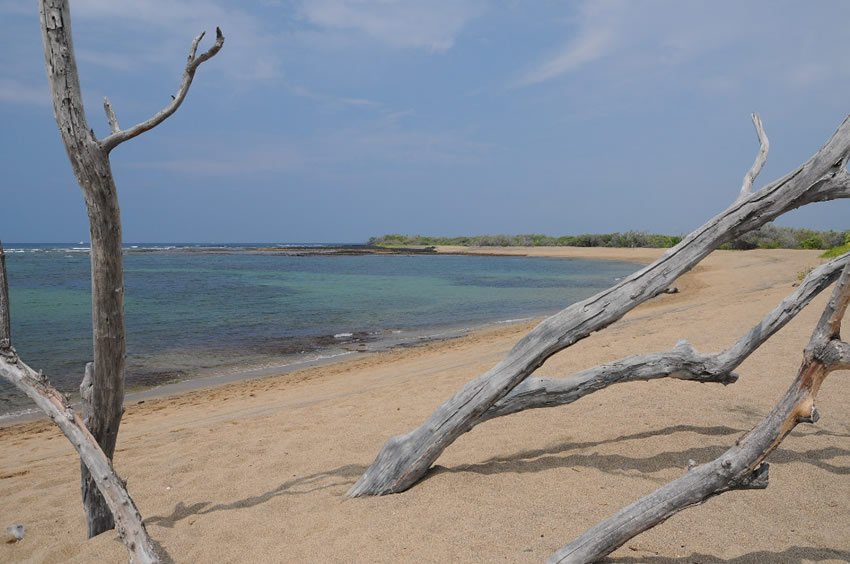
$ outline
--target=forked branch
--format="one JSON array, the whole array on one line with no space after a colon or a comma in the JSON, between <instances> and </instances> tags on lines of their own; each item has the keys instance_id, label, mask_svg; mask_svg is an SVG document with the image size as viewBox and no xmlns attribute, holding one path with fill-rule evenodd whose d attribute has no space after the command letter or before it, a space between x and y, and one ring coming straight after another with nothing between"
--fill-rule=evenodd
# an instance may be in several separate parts
<instances>
[{"instance_id":1,"label":"forked branch","mask_svg":"<svg viewBox=\"0 0 850 564\"><path fill-rule=\"evenodd\" d=\"M804 359L796 378L784 396L759 424L722 455L713 461L691 469L683 476L628 506L615 515L590 529L575 540L552 555L550 563L584 563L597 561L640 533L657 525L681 510L727 491L757 487L767 487L768 464L764 461L799 422L817 422L819 415L815 407L815 399L822 382L831 371L850 368L850 345L840 340L840 325L850 300L850 266L845 266L837 284L804 352Z\"/></svg>"},{"instance_id":2,"label":"forked branch","mask_svg":"<svg viewBox=\"0 0 850 564\"><path fill-rule=\"evenodd\" d=\"M745 175L743 181L739 197L742 198L748 195L752 192L752 186L755 179L758 175L766 162L769 150L769 142L763 127L761 119L757 113L753 113L751 116L760 145L758 153L752 166Z\"/></svg>"},{"instance_id":3,"label":"forked branch","mask_svg":"<svg viewBox=\"0 0 850 564\"><path fill-rule=\"evenodd\" d=\"M680 341L672 351L632 356L581 371L568 378L527 378L481 416L479 422L529 409L566 405L594 392L617 383L657 379L666 377L701 382L717 382L725 385L735 382L738 377L733 371L753 352L790 321L816 296L836 280L844 267L850 263L850 252L812 270L801 283L798 288L728 349L714 354L700 354L686 341Z\"/></svg>"},{"instance_id":4,"label":"forked branch","mask_svg":"<svg viewBox=\"0 0 850 564\"><path fill-rule=\"evenodd\" d=\"M163 562L157 547L149 537L138 509L126 489L126 485L115 472L109 460L79 416L71 409L66 400L48 381L42 373L37 372L20 360L11 344L11 335L5 328L9 328L9 308L2 305L8 303L8 288L3 250L0 243L0 375L30 397L43 412L56 424L78 452L82 461L88 468L114 517L118 533L130 554L130 561L141 564Z\"/></svg>"},{"instance_id":5,"label":"forked branch","mask_svg":"<svg viewBox=\"0 0 850 564\"><path fill-rule=\"evenodd\" d=\"M108 153L118 145L143 133L157 126L175 113L185 98L192 83L196 71L200 65L217 54L224 44L224 37L219 27L216 27L216 39L213 45L206 51L197 56L197 50L200 42L206 33L204 31L192 41L181 83L176 94L172 97L172 101L159 112L149 119L125 130L119 130L117 119L107 99L104 103L105 109L112 133L100 141L103 149Z\"/></svg>"}]
</instances>

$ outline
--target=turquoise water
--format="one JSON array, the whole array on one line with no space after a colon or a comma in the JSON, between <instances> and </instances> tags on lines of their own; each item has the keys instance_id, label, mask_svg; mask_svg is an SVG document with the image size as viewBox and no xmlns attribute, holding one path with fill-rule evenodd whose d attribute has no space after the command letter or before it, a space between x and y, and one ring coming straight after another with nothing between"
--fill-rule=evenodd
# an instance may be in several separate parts
<instances>
[{"instance_id":1,"label":"turquoise water","mask_svg":"<svg viewBox=\"0 0 850 564\"><path fill-rule=\"evenodd\" d=\"M148 387L172 381L251 367L271 366L415 342L443 332L552 313L609 286L638 268L632 263L516 257L421 255L297 256L230 247L212 251L196 247L128 249L125 259L128 360L127 387ZM61 391L75 393L91 353L89 258L86 249L52 245L7 245L7 256L14 346L29 365L42 369ZM15 413L30 405L28 400L4 382L0 382L0 415Z\"/></svg>"}]
</instances>

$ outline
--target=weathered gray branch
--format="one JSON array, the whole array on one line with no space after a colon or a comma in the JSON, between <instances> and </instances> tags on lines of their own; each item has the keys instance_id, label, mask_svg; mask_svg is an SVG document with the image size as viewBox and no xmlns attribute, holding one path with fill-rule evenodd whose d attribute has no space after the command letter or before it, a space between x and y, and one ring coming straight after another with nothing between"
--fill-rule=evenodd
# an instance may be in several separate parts
<instances>
[{"instance_id":1,"label":"weathered gray branch","mask_svg":"<svg viewBox=\"0 0 850 564\"><path fill-rule=\"evenodd\" d=\"M810 194L811 202L821 202L845 198L850 198L850 173L846 170L840 170L835 176L824 182L819 183L813 186Z\"/></svg>"},{"instance_id":2,"label":"weathered gray branch","mask_svg":"<svg viewBox=\"0 0 850 564\"><path fill-rule=\"evenodd\" d=\"M728 349L714 354L700 354L686 341L681 341L672 351L632 356L582 371L568 378L527 378L481 416L479 422L529 409L566 405L594 392L616 383L649 380L667 377L700 382L717 382L726 385L737 380L737 376L733 371L753 352L797 315L816 296L836 280L845 266L850 263L850 252L812 270L800 284L798 288Z\"/></svg>"},{"instance_id":3,"label":"weathered gray branch","mask_svg":"<svg viewBox=\"0 0 850 564\"><path fill-rule=\"evenodd\" d=\"M757 177L766 161L769 150L769 142L763 127L761 119L757 113L753 113L751 116L760 145L758 153L752 166L745 175L743 181L739 197L744 197L748 195L752 192L752 186L755 179Z\"/></svg>"},{"instance_id":4,"label":"weathered gray branch","mask_svg":"<svg viewBox=\"0 0 850 564\"><path fill-rule=\"evenodd\" d=\"M551 556L549 563L585 563L597 561L640 533L664 521L682 509L701 503L718 494L736 489L767 486L768 464L763 462L799 422L816 422L819 416L815 406L815 400L821 384L831 371L848 368L847 362L833 356L832 351L846 351L848 345L840 340L840 324L850 301L850 266L845 266L831 297L804 352L804 360L795 380L784 396L764 419L752 430L716 460L689 470L687 474L637 501L591 529Z\"/></svg>"},{"instance_id":5,"label":"weathered gray branch","mask_svg":"<svg viewBox=\"0 0 850 564\"><path fill-rule=\"evenodd\" d=\"M113 133L101 140L101 146L108 153L118 145L143 133L157 126L175 113L185 98L193 81L196 70L201 64L216 55L224 45L224 37L219 27L216 27L216 39L212 47L203 53L196 56L198 46L205 34L204 31L192 41L181 83L176 93L168 105L149 119L125 130L117 129L117 120L113 123L114 114L109 107L107 112Z\"/></svg>"},{"instance_id":6,"label":"weathered gray branch","mask_svg":"<svg viewBox=\"0 0 850 564\"><path fill-rule=\"evenodd\" d=\"M638 305L657 294L683 273L689 270L718 246L768 222L782 214L808 203L846 195L846 166L850 148L850 120L846 119L821 149L801 167L752 194L740 198L724 211L693 232L658 260L625 279L615 286L592 297L572 305L542 322L516 344L505 359L492 369L472 381L435 411L433 415L416 430L390 439L364 474L348 492L350 496L379 495L404 491L421 479L447 446L473 426L486 411L538 368L550 356L614 322Z\"/></svg>"},{"instance_id":7,"label":"weathered gray branch","mask_svg":"<svg viewBox=\"0 0 850 564\"><path fill-rule=\"evenodd\" d=\"M46 67L56 121L72 167L85 199L90 229L91 251L93 347L96 376L92 386L92 415L86 424L106 455L111 458L114 452L123 409L125 356L123 258L120 213L116 188L107 152L101 147L88 125L82 99L73 48L70 11L67 0L39 0ZM84 509L86 513L89 538L113 528L112 516L87 468L83 467L81 476Z\"/></svg>"},{"instance_id":8,"label":"weathered gray branch","mask_svg":"<svg viewBox=\"0 0 850 564\"><path fill-rule=\"evenodd\" d=\"M148 535L137 507L127 491L125 484L115 472L108 458L81 419L67 404L63 396L51 386L45 377L31 368L18 358L13 348L0 348L0 375L30 397L60 429L76 449L114 518L119 536L130 554L130 562L143 563L156 563L162 561L157 548Z\"/></svg>"}]
</instances>

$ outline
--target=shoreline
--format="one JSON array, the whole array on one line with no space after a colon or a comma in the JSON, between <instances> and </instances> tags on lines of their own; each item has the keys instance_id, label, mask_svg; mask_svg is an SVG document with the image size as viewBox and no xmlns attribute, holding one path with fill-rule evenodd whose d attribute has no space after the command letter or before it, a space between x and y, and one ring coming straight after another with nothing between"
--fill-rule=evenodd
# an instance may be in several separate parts
<instances>
[{"instance_id":1,"label":"shoreline","mask_svg":"<svg viewBox=\"0 0 850 564\"><path fill-rule=\"evenodd\" d=\"M203 369L184 378L150 386L129 388L125 395L125 402L130 403L160 397L172 396L240 381L271 377L283 377L295 371L346 361L359 354L371 354L397 348L415 347L437 340L462 338L472 333L514 322L539 321L559 310L541 312L517 319L497 319L481 322L467 323L459 322L431 327L398 331L399 336L370 334L364 339L350 342L342 338L336 343L308 351L306 359L294 354L271 358L267 362L241 367L234 365ZM647 264L655 253L666 249L632 249L561 247L433 247L429 248L403 247L388 249L353 245L316 248L304 246L276 247L161 247L136 249L128 248L126 252L180 252L214 254L222 253L253 253L276 254L280 251L288 255L343 256L372 254L385 255L425 254L432 255L493 256L598 260ZM46 418L43 412L30 403L9 413L0 413L0 428L6 427ZM79 395L72 392L70 396L74 409L79 409Z\"/></svg>"},{"instance_id":2,"label":"shoreline","mask_svg":"<svg viewBox=\"0 0 850 564\"><path fill-rule=\"evenodd\" d=\"M641 264L649 264L669 250L668 248L625 248L603 247L552 247L546 246L524 247L474 247L452 246L436 246L435 251L440 254L474 255L485 256L519 256L549 258L578 259L631 262ZM719 253L728 252L740 252L738 251L714 251Z\"/></svg>"},{"instance_id":3,"label":"shoreline","mask_svg":"<svg viewBox=\"0 0 850 564\"><path fill-rule=\"evenodd\" d=\"M217 387L268 378L283 378L296 372L342 363L355 361L358 357L405 350L468 337L473 334L482 333L502 327L520 324L537 323L546 316L534 316L529 318L501 320L463 326L449 326L410 331L402 338L369 343L373 348L325 354L319 354L327 351L317 350L315 358L299 359L288 359L284 361L232 370L213 370L193 377L145 388L129 390L125 394L125 405L139 404L151 399L178 397L189 392L209 390ZM23 413L0 414L0 429L42 420L47 421L47 415L35 406ZM71 407L78 411L80 407L79 401L73 401Z\"/></svg>"},{"instance_id":4,"label":"shoreline","mask_svg":"<svg viewBox=\"0 0 850 564\"><path fill-rule=\"evenodd\" d=\"M558 310L545 314L534 315L520 319L496 320L474 324L459 324L412 331L404 338L396 340L388 339L375 343L377 347L356 350L318 349L314 352L318 358L299 359L295 357L235 370L225 367L204 371L189 378L129 391L125 393L125 403L143 402L149 399L166 398L240 382L268 378L284 377L298 371L352 361L358 356L427 345L435 341L462 339L476 333L483 332L505 325L532 323L529 329ZM533 247L495 247L435 246L430 254L481 256L507 256L564 259L576 259L627 262L643 265L649 264L669 249L663 248L562 247L539 246ZM46 420L46 415L36 407L31 407L24 413L0 414L0 429L40 420ZM714 251L714 253L737 253L753 251ZM784 249L780 252L815 252L790 249ZM78 398L72 404L73 409L80 409ZM406 247L387 254L403 254ZM439 331L437 336L427 335L433 331ZM421 249L414 249L416 255Z\"/></svg>"},{"instance_id":5,"label":"shoreline","mask_svg":"<svg viewBox=\"0 0 850 564\"><path fill-rule=\"evenodd\" d=\"M614 385L566 407L533 410L489 421L459 438L440 458L427 478L404 494L348 500L344 495L389 437L411 431L463 385L495 365L536 321L490 328L460 338L350 358L327 365L296 370L285 377L242 381L127 405L114 464L128 485L152 536L178 561L464 562L497 561L538 562L604 517L685 472L690 459L702 464L720 455L769 411L793 379L805 344L827 298L827 291L739 367L740 381L728 387L667 379ZM821 418L816 425L800 425L771 457L771 485L767 490L726 493L685 511L635 539L611 555L612 562L836 562L850 561L850 482L850 391L837 373L825 383L817 402ZM749 251L714 254L676 282L679 294L662 295L634 309L621 320L549 359L538 371L541 376L560 377L632 354L668 350L684 337L703 353L726 348L792 291L798 272L823 261L813 251ZM79 562L126 560L126 552L111 533L87 541L79 497L79 462L72 448L51 422L42 420L0 429L0 524L21 522L28 530L23 542L0 545L0 561Z\"/></svg>"}]
</instances>

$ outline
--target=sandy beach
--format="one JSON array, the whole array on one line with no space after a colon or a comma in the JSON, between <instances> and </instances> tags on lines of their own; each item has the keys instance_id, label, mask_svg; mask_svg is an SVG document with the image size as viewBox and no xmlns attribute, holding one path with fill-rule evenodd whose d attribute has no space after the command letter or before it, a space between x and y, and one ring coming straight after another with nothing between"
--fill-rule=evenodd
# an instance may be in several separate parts
<instances>
[{"instance_id":1,"label":"sandy beach","mask_svg":"<svg viewBox=\"0 0 850 564\"><path fill-rule=\"evenodd\" d=\"M429 477L406 493L377 498L347 499L344 494L390 436L411 431L466 382L494 365L535 322L491 327L462 338L367 355L287 374L127 404L114 463L146 520L149 533L178 562L539 562L600 520L686 471L689 459L701 463L715 458L763 417L795 377L804 346L825 302L827 291L740 367L741 380L727 387L666 379L613 386L565 407L529 411L481 424L448 448ZM847 562L850 552L850 373L833 373L819 394L820 422L799 426L770 458L770 485L766 490L726 493L685 511L628 543L610 557L610 561L666 563ZM667 350L685 337L701 352L724 349L791 292L800 272L822 262L817 251L716 252L676 283L680 293L660 296L632 311L621 321L551 358L538 373L565 377L578 370L635 353ZM128 557L114 532L87 541L79 494L79 463L74 449L50 422L42 420L0 428L0 527L21 522L28 532L22 542L0 544L0 562L123 562ZM655 249L486 248L463 251L649 262L664 251Z\"/></svg>"}]
</instances>

